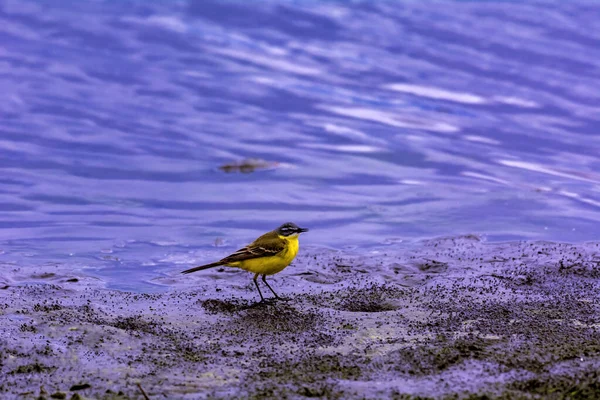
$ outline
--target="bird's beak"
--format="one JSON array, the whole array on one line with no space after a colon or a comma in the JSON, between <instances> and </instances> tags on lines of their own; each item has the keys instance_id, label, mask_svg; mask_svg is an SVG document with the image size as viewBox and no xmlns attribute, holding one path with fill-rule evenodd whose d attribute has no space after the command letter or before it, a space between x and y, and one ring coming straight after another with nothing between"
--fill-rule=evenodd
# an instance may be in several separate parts
<instances>
[{"instance_id":1,"label":"bird's beak","mask_svg":"<svg viewBox=\"0 0 600 400\"><path fill-rule=\"evenodd\" d=\"M309 229L305 228L299 228L299 233L301 233L309 231Z\"/></svg>"}]
</instances>

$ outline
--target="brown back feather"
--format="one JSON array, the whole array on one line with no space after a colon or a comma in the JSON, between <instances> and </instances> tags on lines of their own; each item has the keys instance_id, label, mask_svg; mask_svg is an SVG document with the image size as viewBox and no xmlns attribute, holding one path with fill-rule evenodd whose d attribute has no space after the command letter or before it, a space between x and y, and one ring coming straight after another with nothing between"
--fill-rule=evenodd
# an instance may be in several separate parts
<instances>
[{"instance_id":1,"label":"brown back feather","mask_svg":"<svg viewBox=\"0 0 600 400\"><path fill-rule=\"evenodd\" d=\"M284 239L279 238L279 236L276 232L272 231L261 236L245 247L220 260L219 263L226 264L242 261L250 259L276 255L278 253L285 249L286 243ZM260 245L256 243L260 241Z\"/></svg>"}]
</instances>

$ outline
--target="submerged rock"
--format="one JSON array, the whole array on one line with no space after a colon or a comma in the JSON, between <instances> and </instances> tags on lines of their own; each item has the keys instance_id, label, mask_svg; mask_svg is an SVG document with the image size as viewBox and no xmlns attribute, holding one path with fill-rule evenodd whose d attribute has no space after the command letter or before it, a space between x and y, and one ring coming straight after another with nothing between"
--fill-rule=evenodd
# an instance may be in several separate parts
<instances>
[{"instance_id":1,"label":"submerged rock","mask_svg":"<svg viewBox=\"0 0 600 400\"><path fill-rule=\"evenodd\" d=\"M275 162L267 161L262 159L254 158L249 158L239 161L225 164L220 166L219 169L227 173L235 172L248 173L253 172L257 170L272 169L276 168L280 166L280 162Z\"/></svg>"}]
</instances>

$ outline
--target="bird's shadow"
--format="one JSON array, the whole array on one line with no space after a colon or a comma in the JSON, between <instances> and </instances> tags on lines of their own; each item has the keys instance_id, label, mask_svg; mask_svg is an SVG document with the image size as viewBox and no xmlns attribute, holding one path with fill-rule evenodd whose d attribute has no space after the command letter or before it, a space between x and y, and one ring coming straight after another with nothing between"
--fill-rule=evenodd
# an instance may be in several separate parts
<instances>
[{"instance_id":1,"label":"bird's shadow","mask_svg":"<svg viewBox=\"0 0 600 400\"><path fill-rule=\"evenodd\" d=\"M242 311L259 309L270 307L285 307L289 299L281 298L267 298L261 301L252 301L235 298L228 299L209 299L202 302L201 305L209 314L234 314Z\"/></svg>"},{"instance_id":2,"label":"bird's shadow","mask_svg":"<svg viewBox=\"0 0 600 400\"><path fill-rule=\"evenodd\" d=\"M210 299L202 302L202 307L210 314L228 315L232 317L228 323L228 328L246 332L248 335L257 334L261 335L267 332L281 334L294 334L314 330L323 317L316 309L305 309L302 305L280 299L267 299L261 302L255 302L234 298L229 299Z\"/></svg>"}]
</instances>

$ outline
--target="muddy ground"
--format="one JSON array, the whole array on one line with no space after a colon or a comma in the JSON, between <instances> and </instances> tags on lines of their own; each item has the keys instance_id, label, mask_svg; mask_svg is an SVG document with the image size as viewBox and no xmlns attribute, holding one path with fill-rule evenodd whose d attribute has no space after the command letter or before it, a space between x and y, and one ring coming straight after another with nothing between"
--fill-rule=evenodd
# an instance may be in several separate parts
<instances>
[{"instance_id":1,"label":"muddy ground","mask_svg":"<svg viewBox=\"0 0 600 400\"><path fill-rule=\"evenodd\" d=\"M472 236L430 240L415 246L391 247L361 255L347 251L303 250L296 263L271 280L272 286L289 300L256 305L257 296L248 273L232 270L213 270L181 277L176 266L156 281L169 289L159 294L128 293L107 289L97 280L55 266L37 267L33 277L29 266L0 265L0 397L4 399L145 399L308 398L508 398L600 398L600 249L597 242L579 245L531 242L487 244Z\"/></svg>"}]
</instances>

